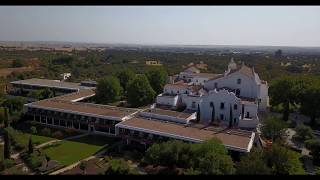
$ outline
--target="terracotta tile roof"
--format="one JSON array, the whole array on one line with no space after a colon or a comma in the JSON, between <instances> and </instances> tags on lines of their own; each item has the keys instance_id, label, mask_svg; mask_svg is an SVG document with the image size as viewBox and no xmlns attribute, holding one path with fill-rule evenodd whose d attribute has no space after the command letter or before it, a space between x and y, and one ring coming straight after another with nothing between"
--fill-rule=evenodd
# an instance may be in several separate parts
<instances>
[{"instance_id":1,"label":"terracotta tile roof","mask_svg":"<svg viewBox=\"0 0 320 180\"><path fill-rule=\"evenodd\" d=\"M233 74L231 73L239 72L249 77L254 79L254 73L253 69L245 65L242 65L241 67L234 70L231 70L228 75Z\"/></svg>"},{"instance_id":2,"label":"terracotta tile roof","mask_svg":"<svg viewBox=\"0 0 320 180\"><path fill-rule=\"evenodd\" d=\"M209 81L221 78L221 77L225 77L224 76L223 74L218 74L214 77L209 79Z\"/></svg>"},{"instance_id":3,"label":"terracotta tile roof","mask_svg":"<svg viewBox=\"0 0 320 180\"><path fill-rule=\"evenodd\" d=\"M183 71L190 71L195 73L196 72L201 71L199 69L193 66L190 67Z\"/></svg>"},{"instance_id":4,"label":"terracotta tile roof","mask_svg":"<svg viewBox=\"0 0 320 180\"><path fill-rule=\"evenodd\" d=\"M241 99L241 103L246 104L255 104L256 102L257 101L253 98L245 97L238 97Z\"/></svg>"},{"instance_id":5,"label":"terracotta tile roof","mask_svg":"<svg viewBox=\"0 0 320 180\"><path fill-rule=\"evenodd\" d=\"M197 128L193 127L188 127L180 124L174 123L168 123L161 121L155 120L151 120L140 118L133 118L128 120L127 120L117 124L116 127L125 128L130 129L130 127L142 129L160 133L171 135L181 136L194 139L200 141L208 140L215 137L222 141L222 142L227 148L236 149L240 151L247 152L252 136L252 132L246 131L230 130L227 129L218 131L210 128L206 129Z\"/></svg>"},{"instance_id":6,"label":"terracotta tile roof","mask_svg":"<svg viewBox=\"0 0 320 180\"><path fill-rule=\"evenodd\" d=\"M175 83L173 84L167 84L163 87L166 88L171 88L169 87L176 88L189 88L187 87L191 86L186 83Z\"/></svg>"},{"instance_id":7,"label":"terracotta tile roof","mask_svg":"<svg viewBox=\"0 0 320 180\"><path fill-rule=\"evenodd\" d=\"M192 76L195 77L199 77L211 79L211 78L215 78L215 77L220 75L220 74L206 73L193 73Z\"/></svg>"}]
</instances>

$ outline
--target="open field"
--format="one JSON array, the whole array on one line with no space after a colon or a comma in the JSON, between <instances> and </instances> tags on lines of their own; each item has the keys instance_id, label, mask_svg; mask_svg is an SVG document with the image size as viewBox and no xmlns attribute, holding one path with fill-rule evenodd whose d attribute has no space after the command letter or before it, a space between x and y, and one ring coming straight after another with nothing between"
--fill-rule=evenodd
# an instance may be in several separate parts
<instances>
[{"instance_id":1,"label":"open field","mask_svg":"<svg viewBox=\"0 0 320 180\"><path fill-rule=\"evenodd\" d=\"M60 142L55 143L42 148L43 152L49 156L52 160L56 160L62 164L65 165L69 165L80 160L90 156L92 155L101 149L105 144L109 144L115 141L109 137L95 136L86 136L76 139L68 140L64 140Z\"/></svg>"},{"instance_id":2,"label":"open field","mask_svg":"<svg viewBox=\"0 0 320 180\"><path fill-rule=\"evenodd\" d=\"M13 72L19 73L24 72L29 72L34 70L34 68L29 66L28 67L24 67L12 68L4 68L0 69L0 77L5 77L9 75Z\"/></svg>"}]
</instances>

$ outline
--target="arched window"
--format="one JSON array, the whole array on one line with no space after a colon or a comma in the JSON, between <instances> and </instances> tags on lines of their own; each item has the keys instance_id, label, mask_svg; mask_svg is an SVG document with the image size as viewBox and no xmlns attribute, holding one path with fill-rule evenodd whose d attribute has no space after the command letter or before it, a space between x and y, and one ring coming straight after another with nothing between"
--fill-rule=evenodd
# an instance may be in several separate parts
<instances>
[{"instance_id":1,"label":"arched window","mask_svg":"<svg viewBox=\"0 0 320 180\"><path fill-rule=\"evenodd\" d=\"M241 84L241 79L237 79L237 84Z\"/></svg>"}]
</instances>

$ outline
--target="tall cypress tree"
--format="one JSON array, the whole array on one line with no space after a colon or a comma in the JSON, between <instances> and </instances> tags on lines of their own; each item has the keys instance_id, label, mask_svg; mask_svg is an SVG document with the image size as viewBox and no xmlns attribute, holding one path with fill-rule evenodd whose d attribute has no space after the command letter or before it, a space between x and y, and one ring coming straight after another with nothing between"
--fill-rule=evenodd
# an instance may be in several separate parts
<instances>
[{"instance_id":1,"label":"tall cypress tree","mask_svg":"<svg viewBox=\"0 0 320 180\"><path fill-rule=\"evenodd\" d=\"M212 106L212 113L211 122L214 122L215 118L215 108L213 103Z\"/></svg>"},{"instance_id":2,"label":"tall cypress tree","mask_svg":"<svg viewBox=\"0 0 320 180\"><path fill-rule=\"evenodd\" d=\"M197 114L197 122L201 121L200 120L200 108L198 103Z\"/></svg>"},{"instance_id":3,"label":"tall cypress tree","mask_svg":"<svg viewBox=\"0 0 320 180\"><path fill-rule=\"evenodd\" d=\"M32 137L30 135L28 146L28 153L31 154L32 154L34 150L33 147Z\"/></svg>"},{"instance_id":4,"label":"tall cypress tree","mask_svg":"<svg viewBox=\"0 0 320 180\"><path fill-rule=\"evenodd\" d=\"M5 106L4 111L4 115L5 117L4 122L5 128L9 127L10 123L9 122L9 117L8 110Z\"/></svg>"},{"instance_id":5,"label":"tall cypress tree","mask_svg":"<svg viewBox=\"0 0 320 180\"><path fill-rule=\"evenodd\" d=\"M4 140L4 158L6 159L10 159L11 149L11 144L9 136L9 133L7 129L5 129Z\"/></svg>"},{"instance_id":6,"label":"tall cypress tree","mask_svg":"<svg viewBox=\"0 0 320 180\"><path fill-rule=\"evenodd\" d=\"M230 118L229 123L229 127L232 127L233 125L233 116L232 107L230 103L230 112L229 116Z\"/></svg>"}]
</instances>

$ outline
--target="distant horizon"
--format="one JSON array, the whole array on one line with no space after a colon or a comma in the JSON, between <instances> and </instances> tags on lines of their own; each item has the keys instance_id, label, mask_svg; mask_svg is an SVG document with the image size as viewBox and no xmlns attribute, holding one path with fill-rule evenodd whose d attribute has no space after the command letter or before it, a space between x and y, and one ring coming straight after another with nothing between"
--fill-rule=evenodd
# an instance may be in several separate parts
<instances>
[{"instance_id":1,"label":"distant horizon","mask_svg":"<svg viewBox=\"0 0 320 180\"><path fill-rule=\"evenodd\" d=\"M24 41L14 40L6 41L8 40L0 40L0 42L10 42L29 43L60 43L87 44L95 44L100 45L98 44L105 45L126 45L145 46L228 46L233 47L231 46L246 47L280 47L299 48L320 48L320 46L296 46L278 45L255 45L235 44L146 44L126 43L111 43L95 42L91 42L71 41L66 41L46 40L38 40L40 41L34 40L28 40Z\"/></svg>"}]
</instances>

